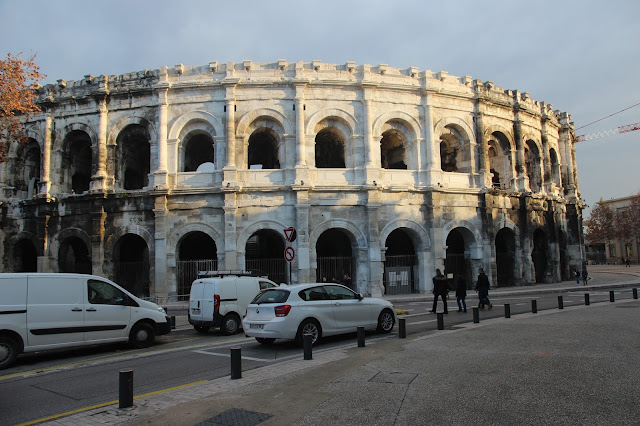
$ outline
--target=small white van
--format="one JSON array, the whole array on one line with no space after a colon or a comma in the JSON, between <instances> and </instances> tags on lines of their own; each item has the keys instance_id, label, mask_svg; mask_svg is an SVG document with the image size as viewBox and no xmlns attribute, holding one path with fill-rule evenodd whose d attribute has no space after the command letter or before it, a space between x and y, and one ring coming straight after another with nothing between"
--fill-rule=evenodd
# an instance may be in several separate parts
<instances>
[{"instance_id":1,"label":"small white van","mask_svg":"<svg viewBox=\"0 0 640 426\"><path fill-rule=\"evenodd\" d=\"M116 284L100 276L66 273L0 273L0 369L10 366L19 354L44 350L126 341L137 347L148 347L157 335L170 333L170 320L163 308L153 303L139 299Z\"/></svg>"},{"instance_id":2,"label":"small white van","mask_svg":"<svg viewBox=\"0 0 640 426\"><path fill-rule=\"evenodd\" d=\"M200 271L197 278L192 284L190 294L188 320L198 332L206 332L212 327L219 327L224 334L229 335L238 332L241 327L241 318L245 315L247 306L258 293L264 289L279 286L273 282L250 271Z\"/></svg>"}]
</instances>

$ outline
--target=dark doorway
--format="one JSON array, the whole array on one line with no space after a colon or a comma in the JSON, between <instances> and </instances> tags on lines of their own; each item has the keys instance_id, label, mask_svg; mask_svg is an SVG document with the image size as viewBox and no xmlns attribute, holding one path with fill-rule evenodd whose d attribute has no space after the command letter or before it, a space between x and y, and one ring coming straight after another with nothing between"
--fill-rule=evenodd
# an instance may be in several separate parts
<instances>
[{"instance_id":1,"label":"dark doorway","mask_svg":"<svg viewBox=\"0 0 640 426\"><path fill-rule=\"evenodd\" d=\"M189 233L182 237L179 243L177 267L177 275L178 297L188 300L192 283L197 277L198 271L210 271L217 270L217 247L213 239L206 234L198 231Z\"/></svg>"},{"instance_id":2,"label":"dark doorway","mask_svg":"<svg viewBox=\"0 0 640 426\"><path fill-rule=\"evenodd\" d=\"M352 246L349 236L342 231L337 229L329 229L320 236L316 244L317 267L316 274L316 278L318 282L335 282L342 283L355 290L355 286L356 278L353 273L353 263Z\"/></svg>"},{"instance_id":3,"label":"dark doorway","mask_svg":"<svg viewBox=\"0 0 640 426\"><path fill-rule=\"evenodd\" d=\"M248 270L259 271L267 275L269 279L277 283L289 283L289 276L287 263L284 258L284 252L285 248L283 236L272 230L261 230L256 232L248 239L245 249L245 268Z\"/></svg>"},{"instance_id":4,"label":"dark doorway","mask_svg":"<svg viewBox=\"0 0 640 426\"><path fill-rule=\"evenodd\" d=\"M345 157L344 153L345 149L345 145L344 138L339 131L333 128L326 128L317 133L315 140L315 163L317 168L345 168Z\"/></svg>"},{"instance_id":5,"label":"dark doorway","mask_svg":"<svg viewBox=\"0 0 640 426\"><path fill-rule=\"evenodd\" d=\"M135 295L141 297L146 297L150 296L150 275L149 250L144 239L137 235L133 234L126 234L120 238L116 244L114 251L115 277L115 281L120 285Z\"/></svg>"},{"instance_id":6,"label":"dark doorway","mask_svg":"<svg viewBox=\"0 0 640 426\"><path fill-rule=\"evenodd\" d=\"M417 292L418 286L415 280L417 273L417 257L415 253L413 242L405 229L395 229L388 237L385 244L386 248L385 256L383 282L385 290L385 294L389 295L396 294L407 294Z\"/></svg>"},{"instance_id":7,"label":"dark doorway","mask_svg":"<svg viewBox=\"0 0 640 426\"><path fill-rule=\"evenodd\" d=\"M212 138L207 134L191 134L187 136L185 144L184 169L185 172L192 172L197 170L200 165L206 162L214 163L214 150Z\"/></svg>"},{"instance_id":8,"label":"dark doorway","mask_svg":"<svg viewBox=\"0 0 640 426\"><path fill-rule=\"evenodd\" d=\"M249 137L248 156L248 164L250 169L252 166L264 169L280 169L280 164L278 158L278 140L276 136L272 131L262 130L257 130Z\"/></svg>"},{"instance_id":9,"label":"dark doorway","mask_svg":"<svg viewBox=\"0 0 640 426\"><path fill-rule=\"evenodd\" d=\"M78 237L70 237L63 240L59 250L59 272L92 274L92 266L90 253L85 243Z\"/></svg>"},{"instance_id":10,"label":"dark doorway","mask_svg":"<svg viewBox=\"0 0 640 426\"><path fill-rule=\"evenodd\" d=\"M510 228L503 228L497 233L495 241L497 276L497 287L512 286L516 283L514 281L515 271L514 272L515 265L514 259L515 251L515 234Z\"/></svg>"},{"instance_id":11,"label":"dark doorway","mask_svg":"<svg viewBox=\"0 0 640 426\"><path fill-rule=\"evenodd\" d=\"M150 172L150 137L147 129L140 125L128 125L121 133L118 137L117 142L119 152L121 173L122 185L123 189L130 190L141 189L148 185L148 176Z\"/></svg>"},{"instance_id":12,"label":"dark doorway","mask_svg":"<svg viewBox=\"0 0 640 426\"><path fill-rule=\"evenodd\" d=\"M37 252L35 247L31 241L23 238L22 240L18 241L14 247L13 260L13 268L15 272L37 272Z\"/></svg>"},{"instance_id":13,"label":"dark doorway","mask_svg":"<svg viewBox=\"0 0 640 426\"><path fill-rule=\"evenodd\" d=\"M460 228L454 228L448 235L446 241L446 250L445 269L444 274L453 274L454 280L461 276L464 280L468 288L471 288L472 274L470 262L465 256L465 242L463 234ZM432 274L436 274L434 270Z\"/></svg>"},{"instance_id":14,"label":"dark doorway","mask_svg":"<svg viewBox=\"0 0 640 426\"><path fill-rule=\"evenodd\" d=\"M535 275L536 283L545 283L546 281L548 266L548 246L546 234L541 229L537 229L533 235L534 247L531 255L535 270Z\"/></svg>"}]
</instances>

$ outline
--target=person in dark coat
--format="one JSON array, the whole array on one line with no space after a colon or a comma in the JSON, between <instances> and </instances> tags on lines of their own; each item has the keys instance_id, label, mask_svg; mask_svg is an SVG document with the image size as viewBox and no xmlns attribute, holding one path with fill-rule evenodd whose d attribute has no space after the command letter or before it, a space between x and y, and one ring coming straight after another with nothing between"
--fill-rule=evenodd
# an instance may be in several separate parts
<instances>
[{"instance_id":1,"label":"person in dark coat","mask_svg":"<svg viewBox=\"0 0 640 426\"><path fill-rule=\"evenodd\" d=\"M436 275L433 279L433 290L434 298L432 310L429 312L436 313L436 310L438 297L441 297L443 302L444 308L444 313L447 314L448 313L447 306L446 297L448 286L447 278L441 273L440 269L436 269Z\"/></svg>"},{"instance_id":2,"label":"person in dark coat","mask_svg":"<svg viewBox=\"0 0 640 426\"><path fill-rule=\"evenodd\" d=\"M463 277L458 277L456 283L456 298L458 306L458 312L467 312L466 301L466 292L467 288L466 283Z\"/></svg>"},{"instance_id":3,"label":"person in dark coat","mask_svg":"<svg viewBox=\"0 0 640 426\"><path fill-rule=\"evenodd\" d=\"M479 299L479 309L483 310L486 305L489 309L493 308L488 297L488 293L490 286L488 278L485 273L483 268L480 268L478 277L477 282L475 288L478 293Z\"/></svg>"}]
</instances>

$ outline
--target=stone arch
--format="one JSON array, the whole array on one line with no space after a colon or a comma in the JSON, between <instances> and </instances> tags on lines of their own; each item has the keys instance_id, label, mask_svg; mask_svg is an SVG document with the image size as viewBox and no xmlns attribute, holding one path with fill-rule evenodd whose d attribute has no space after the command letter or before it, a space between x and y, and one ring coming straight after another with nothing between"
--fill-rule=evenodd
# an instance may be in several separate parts
<instances>
[{"instance_id":1,"label":"stone arch","mask_svg":"<svg viewBox=\"0 0 640 426\"><path fill-rule=\"evenodd\" d=\"M211 238L215 243L218 250L218 256L224 252L224 238L212 227L203 223L190 223L173 229L167 239L166 253L175 255L178 248L178 242L186 235L192 232L202 232Z\"/></svg>"},{"instance_id":2,"label":"stone arch","mask_svg":"<svg viewBox=\"0 0 640 426\"><path fill-rule=\"evenodd\" d=\"M482 241L482 235L479 229L475 225L468 221L464 220L454 220L445 224L442 229L442 233L443 241L446 241L449 233L456 228L462 228L469 232L462 235L465 239L465 243L468 243L471 248L475 245L479 250L475 253L471 253L473 258L481 258L482 254L479 249Z\"/></svg>"},{"instance_id":3,"label":"stone arch","mask_svg":"<svg viewBox=\"0 0 640 426\"><path fill-rule=\"evenodd\" d=\"M309 237L309 247L315 247L318 239L324 232L330 229L338 229L346 231L349 236L352 240L353 249L363 249L368 247L367 240L361 229L352 222L342 219L330 219L320 224L314 228Z\"/></svg>"},{"instance_id":4,"label":"stone arch","mask_svg":"<svg viewBox=\"0 0 640 426\"><path fill-rule=\"evenodd\" d=\"M254 223L247 227L237 236L236 247L243 247L242 255L244 258L244 247L246 247L247 242L252 235L257 232L263 230L270 230L275 231L282 236L283 241L286 241L284 235L283 230L289 227L278 221L270 220L261 220Z\"/></svg>"},{"instance_id":5,"label":"stone arch","mask_svg":"<svg viewBox=\"0 0 640 426\"><path fill-rule=\"evenodd\" d=\"M33 128L25 128L25 134L27 138L35 140L38 144L42 154L44 147L44 136L37 130ZM10 145L7 153L8 157L6 158L14 158L17 154L18 151L22 144L14 140Z\"/></svg>"},{"instance_id":6,"label":"stone arch","mask_svg":"<svg viewBox=\"0 0 640 426\"><path fill-rule=\"evenodd\" d=\"M455 117L448 117L438 121L434 128L434 135L441 141L439 147L441 162L441 167L443 171L467 173L475 173L478 169L477 160L476 145L472 128L462 119Z\"/></svg>"},{"instance_id":7,"label":"stone arch","mask_svg":"<svg viewBox=\"0 0 640 426\"><path fill-rule=\"evenodd\" d=\"M380 233L379 240L384 243L392 232L401 228L405 228L411 231L411 233L415 238L414 244L416 248L416 252L428 250L431 246L431 243L428 231L421 225L415 221L404 219L400 219L389 223L384 226Z\"/></svg>"},{"instance_id":8,"label":"stone arch","mask_svg":"<svg viewBox=\"0 0 640 426\"><path fill-rule=\"evenodd\" d=\"M305 134L317 134L317 126L328 119L336 119L336 122L340 123L346 127L340 129L344 134L346 138L351 138L356 134L357 120L350 114L346 111L334 108L328 108L316 112L309 117L307 121Z\"/></svg>"},{"instance_id":9,"label":"stone arch","mask_svg":"<svg viewBox=\"0 0 640 426\"><path fill-rule=\"evenodd\" d=\"M144 228L137 225L128 225L117 229L105 240L104 261L109 261L110 263L113 256L113 250L118 240L123 236L127 234L132 234L141 237L146 243L150 253L150 259L152 254L155 250L155 239L152 232Z\"/></svg>"},{"instance_id":10,"label":"stone arch","mask_svg":"<svg viewBox=\"0 0 640 426\"><path fill-rule=\"evenodd\" d=\"M49 248L49 257L55 256L57 257L62 242L67 238L72 237L76 237L80 239L87 247L90 253L92 251L92 247L91 238L83 229L77 228L67 228L57 233L53 239Z\"/></svg>"},{"instance_id":11,"label":"stone arch","mask_svg":"<svg viewBox=\"0 0 640 426\"><path fill-rule=\"evenodd\" d=\"M206 111L191 111L180 116L174 121L168 133L168 139L175 139L182 140L191 130L201 130L207 133L213 138L216 136L225 134L224 127L218 118Z\"/></svg>"},{"instance_id":12,"label":"stone arch","mask_svg":"<svg viewBox=\"0 0 640 426\"><path fill-rule=\"evenodd\" d=\"M493 174L492 183L494 188L501 189L509 189L513 184L515 173L515 144L511 132L499 125L489 126L484 135L484 140L487 141L486 146L487 152L486 152L489 162L487 171Z\"/></svg>"},{"instance_id":13,"label":"stone arch","mask_svg":"<svg viewBox=\"0 0 640 426\"><path fill-rule=\"evenodd\" d=\"M116 142L119 135L128 125L139 125L147 129L150 138L149 142L151 146L157 145L157 130L153 124L144 118L133 116L128 116L123 118L113 125L111 129L108 133L107 141L107 145L116 145Z\"/></svg>"},{"instance_id":14,"label":"stone arch","mask_svg":"<svg viewBox=\"0 0 640 426\"><path fill-rule=\"evenodd\" d=\"M523 145L525 161L524 167L529 183L529 187L532 192L539 192L543 186L543 177L544 173L543 169L544 161L544 152L541 145L533 136L528 134L523 139Z\"/></svg>"},{"instance_id":15,"label":"stone arch","mask_svg":"<svg viewBox=\"0 0 640 426\"><path fill-rule=\"evenodd\" d=\"M284 136L294 134L294 130L290 122L284 114L276 110L268 108L261 108L259 109L250 111L242 116L238 122L236 129L236 134L239 136L244 136L247 140L252 131L262 126L256 127L256 123L262 119L267 122L276 123L282 128L279 132L280 137L284 139Z\"/></svg>"},{"instance_id":16,"label":"stone arch","mask_svg":"<svg viewBox=\"0 0 640 426\"><path fill-rule=\"evenodd\" d=\"M415 143L419 138L421 126L420 126L419 121L409 114L399 111L392 111L390 112L384 113L379 116L373 121L372 132L373 135L376 140L380 138L385 130L385 125L391 122L397 121L402 123L410 133L406 135L411 143Z\"/></svg>"},{"instance_id":17,"label":"stone arch","mask_svg":"<svg viewBox=\"0 0 640 426\"><path fill-rule=\"evenodd\" d=\"M8 246L6 246L8 258L10 263L9 265L9 270L18 272L25 268L25 271L36 272L37 266L37 257L42 256L43 254L43 248L39 241L37 235L26 231L22 231L7 240ZM30 243L35 253L35 258L29 258L27 264L24 257L17 258L16 247L23 241ZM17 268L16 261L22 260L21 268Z\"/></svg>"},{"instance_id":18,"label":"stone arch","mask_svg":"<svg viewBox=\"0 0 640 426\"><path fill-rule=\"evenodd\" d=\"M54 142L53 150L64 150L68 148L65 144L70 143L66 136L75 131L81 131L87 134L91 142L92 151L95 151L97 148L98 139L98 135L96 131L90 126L85 123L79 122L75 122L65 125L64 128L60 131L61 137Z\"/></svg>"}]
</instances>

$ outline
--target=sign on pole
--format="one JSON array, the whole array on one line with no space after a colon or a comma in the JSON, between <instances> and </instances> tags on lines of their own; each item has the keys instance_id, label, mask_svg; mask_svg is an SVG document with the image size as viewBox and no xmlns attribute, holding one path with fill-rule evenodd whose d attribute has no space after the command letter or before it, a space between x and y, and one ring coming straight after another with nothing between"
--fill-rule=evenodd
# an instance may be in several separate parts
<instances>
[{"instance_id":1,"label":"sign on pole","mask_svg":"<svg viewBox=\"0 0 640 426\"><path fill-rule=\"evenodd\" d=\"M286 261L289 262L293 261L293 260L295 256L295 252L293 248L294 247L287 247L284 252L284 256Z\"/></svg>"},{"instance_id":2,"label":"sign on pole","mask_svg":"<svg viewBox=\"0 0 640 426\"><path fill-rule=\"evenodd\" d=\"M284 229L284 231L285 237L288 242L294 242L297 236L295 228L289 227L291 228Z\"/></svg>"}]
</instances>

